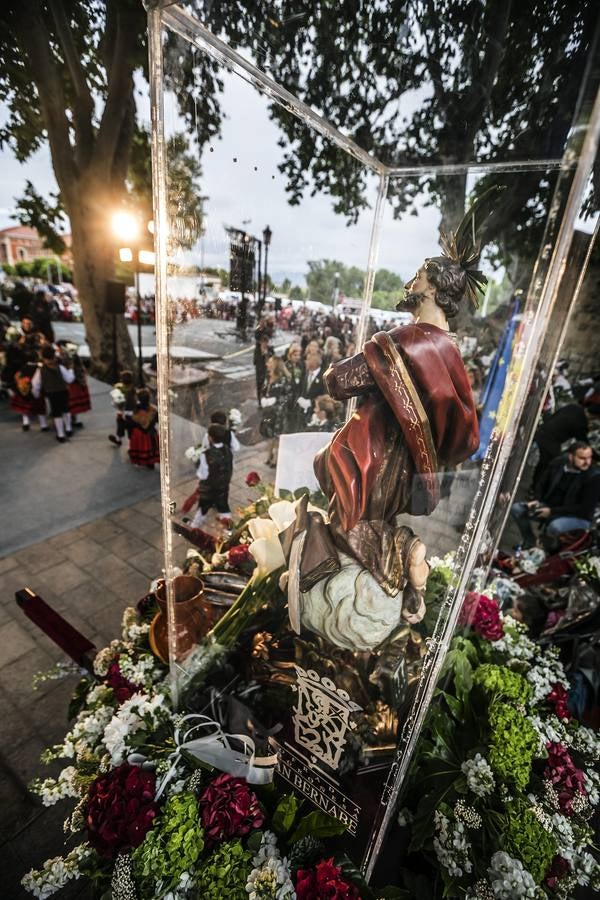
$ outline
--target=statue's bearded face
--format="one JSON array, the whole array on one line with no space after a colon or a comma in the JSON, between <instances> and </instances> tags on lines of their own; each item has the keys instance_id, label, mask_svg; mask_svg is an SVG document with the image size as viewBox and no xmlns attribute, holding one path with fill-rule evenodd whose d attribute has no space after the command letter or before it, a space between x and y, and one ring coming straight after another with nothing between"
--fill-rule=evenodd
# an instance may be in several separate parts
<instances>
[{"instance_id":1,"label":"statue's bearded face","mask_svg":"<svg viewBox=\"0 0 600 900\"><path fill-rule=\"evenodd\" d=\"M396 309L400 311L407 311L416 314L420 305L431 290L431 285L428 279L424 266L418 270L416 274L410 281L405 284L405 298L397 304Z\"/></svg>"}]
</instances>

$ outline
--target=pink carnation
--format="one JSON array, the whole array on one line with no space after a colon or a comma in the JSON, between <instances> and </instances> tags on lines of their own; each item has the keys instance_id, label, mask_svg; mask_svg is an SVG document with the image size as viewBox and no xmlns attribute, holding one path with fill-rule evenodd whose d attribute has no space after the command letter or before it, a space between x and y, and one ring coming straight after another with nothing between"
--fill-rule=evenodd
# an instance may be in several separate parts
<instances>
[{"instance_id":1,"label":"pink carnation","mask_svg":"<svg viewBox=\"0 0 600 900\"><path fill-rule=\"evenodd\" d=\"M486 640L493 641L501 639L504 633L498 602L484 595L469 591L465 597L458 624L470 627L475 633Z\"/></svg>"},{"instance_id":2,"label":"pink carnation","mask_svg":"<svg viewBox=\"0 0 600 900\"><path fill-rule=\"evenodd\" d=\"M549 742L546 746L548 753L548 759L544 774L545 779L551 782L557 793L561 811L570 816L574 814L573 802L578 793L587 796L587 792L584 786L584 773L575 766L566 747L562 744Z\"/></svg>"},{"instance_id":3,"label":"pink carnation","mask_svg":"<svg viewBox=\"0 0 600 900\"><path fill-rule=\"evenodd\" d=\"M555 683L549 695L547 696L546 701L554 707L557 717L564 720L571 720L571 715L568 706L568 694L565 688L560 683Z\"/></svg>"},{"instance_id":4,"label":"pink carnation","mask_svg":"<svg viewBox=\"0 0 600 900\"><path fill-rule=\"evenodd\" d=\"M254 829L260 828L266 819L256 796L249 788L245 780L241 778L236 778L228 774L221 774L209 784L200 797L199 802L202 823L208 843L213 845L227 839L244 836Z\"/></svg>"}]
</instances>

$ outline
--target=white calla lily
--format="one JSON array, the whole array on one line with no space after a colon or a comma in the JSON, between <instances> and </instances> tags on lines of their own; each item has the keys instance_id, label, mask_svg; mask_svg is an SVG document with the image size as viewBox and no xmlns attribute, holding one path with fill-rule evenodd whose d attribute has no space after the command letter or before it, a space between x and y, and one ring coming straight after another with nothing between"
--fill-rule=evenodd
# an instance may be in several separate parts
<instances>
[{"instance_id":1,"label":"white calla lily","mask_svg":"<svg viewBox=\"0 0 600 900\"><path fill-rule=\"evenodd\" d=\"M248 550L258 564L253 574L253 580L257 580L265 577L272 572L287 564L277 535L272 538L258 538L249 545Z\"/></svg>"},{"instance_id":2,"label":"white calla lily","mask_svg":"<svg viewBox=\"0 0 600 900\"><path fill-rule=\"evenodd\" d=\"M281 500L270 505L268 512L271 519L276 523L279 533L283 532L296 518L296 503L285 500Z\"/></svg>"},{"instance_id":3,"label":"white calla lily","mask_svg":"<svg viewBox=\"0 0 600 900\"><path fill-rule=\"evenodd\" d=\"M274 539L277 537L278 531L276 524L270 518L254 518L247 523L247 527L253 539L256 540L263 538L268 539Z\"/></svg>"}]
</instances>

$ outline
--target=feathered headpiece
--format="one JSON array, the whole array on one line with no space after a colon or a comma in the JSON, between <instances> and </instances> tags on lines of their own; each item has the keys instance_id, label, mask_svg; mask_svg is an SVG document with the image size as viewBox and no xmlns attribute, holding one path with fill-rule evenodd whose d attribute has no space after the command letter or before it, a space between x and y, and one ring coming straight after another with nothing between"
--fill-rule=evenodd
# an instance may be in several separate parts
<instances>
[{"instance_id":1,"label":"feathered headpiece","mask_svg":"<svg viewBox=\"0 0 600 900\"><path fill-rule=\"evenodd\" d=\"M473 202L454 232L440 234L440 242L444 257L450 260L464 270L467 278L466 296L471 307L476 310L479 304L478 294L482 294L487 283L487 278L483 272L476 268L480 257L481 243L476 233L485 221L493 212L500 192L504 190L504 186L492 186Z\"/></svg>"}]
</instances>

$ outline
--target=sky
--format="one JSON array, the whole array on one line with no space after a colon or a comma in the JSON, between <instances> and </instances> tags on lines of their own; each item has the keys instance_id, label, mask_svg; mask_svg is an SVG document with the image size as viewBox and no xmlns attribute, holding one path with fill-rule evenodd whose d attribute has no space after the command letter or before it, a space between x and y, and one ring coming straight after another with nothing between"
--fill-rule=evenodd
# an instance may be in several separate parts
<instances>
[{"instance_id":1,"label":"sky","mask_svg":"<svg viewBox=\"0 0 600 900\"><path fill-rule=\"evenodd\" d=\"M363 212L355 225L347 227L345 217L334 214L332 198L324 194L305 197L299 206L291 207L287 201L284 178L277 170L285 152L277 145L282 132L269 117L267 101L253 87L235 75L225 72L225 89L222 101L225 116L220 138L203 149L201 191L206 197L206 233L201 246L185 256L183 262L228 268L228 246L224 225L234 225L260 236L268 223L273 233L269 256L269 273L278 282L287 276L294 283L303 285L308 260L327 258L366 269L377 185L376 179L371 175L367 192L370 208ZM408 217L401 223L394 222L388 205L381 230L379 264L408 278L425 256L436 250L439 215L434 209L423 209L418 217ZM43 196L57 190L48 148L46 144L22 165L6 147L0 154L0 229L16 224L11 215L15 200L23 191L28 179ZM168 133L184 130L173 97L167 95L166 114ZM138 79L138 113L141 120L149 122L148 87ZM6 114L0 106L0 119Z\"/></svg>"}]
</instances>

